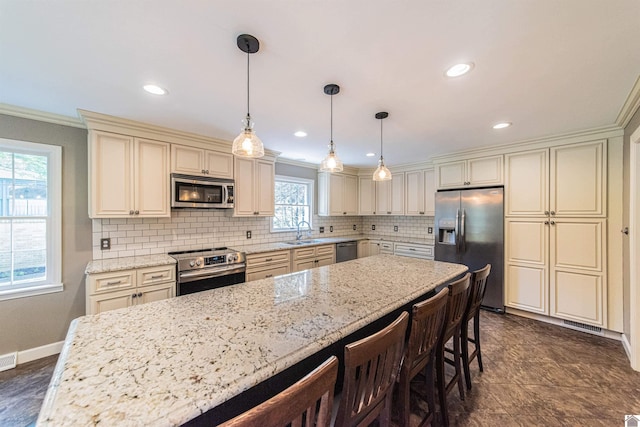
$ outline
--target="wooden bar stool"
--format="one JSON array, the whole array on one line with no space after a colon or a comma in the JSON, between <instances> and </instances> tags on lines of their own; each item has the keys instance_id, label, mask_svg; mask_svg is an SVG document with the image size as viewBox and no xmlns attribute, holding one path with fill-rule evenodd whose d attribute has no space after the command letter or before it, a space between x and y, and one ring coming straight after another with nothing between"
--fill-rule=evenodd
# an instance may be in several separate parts
<instances>
[{"instance_id":1,"label":"wooden bar stool","mask_svg":"<svg viewBox=\"0 0 640 427\"><path fill-rule=\"evenodd\" d=\"M433 421L435 410L435 386L433 377L436 345L440 337L444 323L449 292L448 288L444 288L434 296L413 306L410 335L400 373L397 404L400 425L409 427L410 418L410 381L421 372L424 372L426 399L429 411L419 424L421 427Z\"/></svg>"},{"instance_id":2,"label":"wooden bar stool","mask_svg":"<svg viewBox=\"0 0 640 427\"><path fill-rule=\"evenodd\" d=\"M279 427L289 425L299 427L330 427L334 390L338 369L338 360L334 355L299 381L267 401L222 424L225 427Z\"/></svg>"},{"instance_id":3,"label":"wooden bar stool","mask_svg":"<svg viewBox=\"0 0 640 427\"><path fill-rule=\"evenodd\" d=\"M466 312L462 320L461 333L462 355L465 380L468 391L472 388L471 384L470 365L473 359L477 357L480 372L483 372L483 368L481 351L479 323L480 317L480 307L486 291L487 279L491 270L491 264L487 264L484 268L474 271L471 276L471 290ZM472 319L475 321L473 323L474 327L473 338L469 337L468 328L468 322ZM469 355L469 342L475 345L473 352Z\"/></svg>"},{"instance_id":4,"label":"wooden bar stool","mask_svg":"<svg viewBox=\"0 0 640 427\"><path fill-rule=\"evenodd\" d=\"M385 427L389 425L391 410L393 390L403 356L405 335L409 317L407 312L403 312L394 322L382 330L370 336L345 346L345 357L344 361L345 369L342 395L335 423L335 427L367 426L378 418L380 427Z\"/></svg>"},{"instance_id":5,"label":"wooden bar stool","mask_svg":"<svg viewBox=\"0 0 640 427\"><path fill-rule=\"evenodd\" d=\"M448 412L446 396L457 383L461 400L464 400L464 391L461 362L461 324L463 316L466 310L470 284L470 274L468 273L462 278L448 285L449 292L445 320L441 335L437 345L436 354L436 382L438 391L440 411L442 415L442 421L445 426L449 426ZM446 361L455 367L455 374L448 383L445 380L445 372L444 365ZM454 346L452 353L454 358L451 362L445 357L446 343L452 337Z\"/></svg>"}]
</instances>

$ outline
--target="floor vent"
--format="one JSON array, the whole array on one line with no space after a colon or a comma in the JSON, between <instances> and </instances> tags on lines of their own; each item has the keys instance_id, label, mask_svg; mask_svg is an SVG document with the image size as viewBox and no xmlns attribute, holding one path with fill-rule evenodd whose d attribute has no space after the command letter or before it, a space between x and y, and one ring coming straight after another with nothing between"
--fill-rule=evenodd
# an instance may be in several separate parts
<instances>
[{"instance_id":1,"label":"floor vent","mask_svg":"<svg viewBox=\"0 0 640 427\"><path fill-rule=\"evenodd\" d=\"M604 335L604 332L602 328L573 321L565 320L564 319L564 324L573 328L580 330L588 331L588 332L600 335Z\"/></svg>"},{"instance_id":2,"label":"floor vent","mask_svg":"<svg viewBox=\"0 0 640 427\"><path fill-rule=\"evenodd\" d=\"M0 372L3 371L15 368L16 367L17 357L17 352L13 352L15 353L11 353L4 355L0 356Z\"/></svg>"}]
</instances>

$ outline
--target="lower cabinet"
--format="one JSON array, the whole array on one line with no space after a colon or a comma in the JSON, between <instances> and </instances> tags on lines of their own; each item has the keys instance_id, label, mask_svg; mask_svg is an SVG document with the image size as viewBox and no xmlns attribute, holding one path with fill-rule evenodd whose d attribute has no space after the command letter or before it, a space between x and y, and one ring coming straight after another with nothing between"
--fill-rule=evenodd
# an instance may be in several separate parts
<instances>
[{"instance_id":1,"label":"lower cabinet","mask_svg":"<svg viewBox=\"0 0 640 427\"><path fill-rule=\"evenodd\" d=\"M416 258L423 259L434 260L434 250L433 246L429 245L418 244L410 243L395 243L394 248L394 254L396 255Z\"/></svg>"},{"instance_id":2,"label":"lower cabinet","mask_svg":"<svg viewBox=\"0 0 640 427\"><path fill-rule=\"evenodd\" d=\"M334 264L335 262L335 244L327 244L329 245L324 245L300 248L294 249L292 259L292 270L293 272Z\"/></svg>"},{"instance_id":3,"label":"lower cabinet","mask_svg":"<svg viewBox=\"0 0 640 427\"><path fill-rule=\"evenodd\" d=\"M97 314L102 312L170 298L175 295L175 265L171 264L145 268L93 274L88 274L86 278L86 314Z\"/></svg>"},{"instance_id":4,"label":"lower cabinet","mask_svg":"<svg viewBox=\"0 0 640 427\"><path fill-rule=\"evenodd\" d=\"M606 220L594 218L554 218L550 219L532 218L512 218L506 220L506 263L505 272L506 306L559 318L603 327L607 327L606 264Z\"/></svg>"},{"instance_id":5,"label":"lower cabinet","mask_svg":"<svg viewBox=\"0 0 640 427\"><path fill-rule=\"evenodd\" d=\"M358 241L357 250L357 258L361 258L369 256L370 251L369 248L370 245L369 240L360 240Z\"/></svg>"},{"instance_id":6,"label":"lower cabinet","mask_svg":"<svg viewBox=\"0 0 640 427\"><path fill-rule=\"evenodd\" d=\"M283 251L263 252L265 253L251 254L246 256L246 281L253 281L290 273L291 258L290 257L290 250L281 250Z\"/></svg>"}]
</instances>

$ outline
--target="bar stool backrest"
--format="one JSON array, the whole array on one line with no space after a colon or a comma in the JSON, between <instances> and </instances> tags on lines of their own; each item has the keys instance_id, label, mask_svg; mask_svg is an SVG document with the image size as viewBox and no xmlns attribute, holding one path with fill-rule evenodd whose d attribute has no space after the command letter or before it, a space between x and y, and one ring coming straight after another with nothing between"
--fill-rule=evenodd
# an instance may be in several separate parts
<instances>
[{"instance_id":1,"label":"bar stool backrest","mask_svg":"<svg viewBox=\"0 0 640 427\"><path fill-rule=\"evenodd\" d=\"M466 311L469 294L470 280L470 273L468 273L463 277L453 282L448 285L449 293L445 322L443 330L442 338L445 342L454 335L455 329L459 326Z\"/></svg>"},{"instance_id":2,"label":"bar stool backrest","mask_svg":"<svg viewBox=\"0 0 640 427\"><path fill-rule=\"evenodd\" d=\"M479 270L474 271L471 276L471 290L467 312L465 317L469 319L475 316L481 306L486 290L487 280L491 270L491 264L487 264L486 266Z\"/></svg>"}]
</instances>

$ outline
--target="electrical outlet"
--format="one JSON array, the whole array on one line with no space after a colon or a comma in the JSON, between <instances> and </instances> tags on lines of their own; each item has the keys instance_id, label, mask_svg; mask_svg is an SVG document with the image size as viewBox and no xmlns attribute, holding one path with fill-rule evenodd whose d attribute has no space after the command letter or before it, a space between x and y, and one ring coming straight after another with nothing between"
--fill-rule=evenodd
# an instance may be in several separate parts
<instances>
[{"instance_id":1,"label":"electrical outlet","mask_svg":"<svg viewBox=\"0 0 640 427\"><path fill-rule=\"evenodd\" d=\"M375 229L375 225L372 225L371 228L371 230L375 231L376 227Z\"/></svg>"},{"instance_id":2,"label":"electrical outlet","mask_svg":"<svg viewBox=\"0 0 640 427\"><path fill-rule=\"evenodd\" d=\"M101 238L100 242L101 250L110 250L111 246L110 238Z\"/></svg>"},{"instance_id":3,"label":"electrical outlet","mask_svg":"<svg viewBox=\"0 0 640 427\"><path fill-rule=\"evenodd\" d=\"M252 235L252 232L250 231L246 231L246 237L247 239L251 239Z\"/></svg>"},{"instance_id":4,"label":"electrical outlet","mask_svg":"<svg viewBox=\"0 0 640 427\"><path fill-rule=\"evenodd\" d=\"M433 234L433 227L428 227L428 234Z\"/></svg>"},{"instance_id":5,"label":"electrical outlet","mask_svg":"<svg viewBox=\"0 0 640 427\"><path fill-rule=\"evenodd\" d=\"M357 226L354 224L352 228L353 228L354 231L357 230Z\"/></svg>"},{"instance_id":6,"label":"electrical outlet","mask_svg":"<svg viewBox=\"0 0 640 427\"><path fill-rule=\"evenodd\" d=\"M330 230L328 231L333 232L333 226L330 226Z\"/></svg>"},{"instance_id":7,"label":"electrical outlet","mask_svg":"<svg viewBox=\"0 0 640 427\"><path fill-rule=\"evenodd\" d=\"M320 226L322 227L319 227L319 231L320 233L324 233L324 232L325 227L324 226Z\"/></svg>"},{"instance_id":8,"label":"electrical outlet","mask_svg":"<svg viewBox=\"0 0 640 427\"><path fill-rule=\"evenodd\" d=\"M396 225L394 225L394 232L398 232L398 226Z\"/></svg>"}]
</instances>

